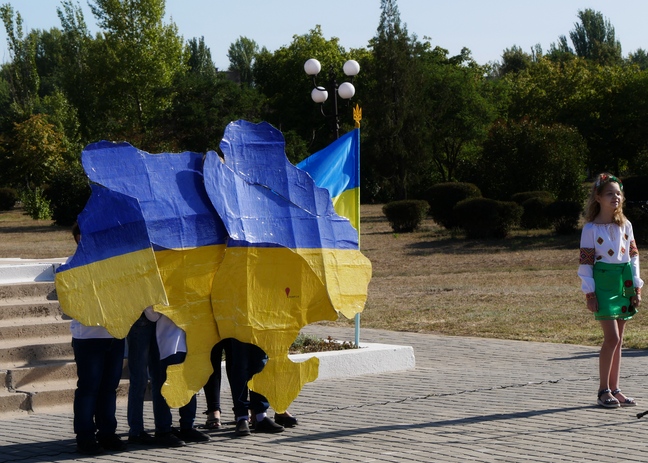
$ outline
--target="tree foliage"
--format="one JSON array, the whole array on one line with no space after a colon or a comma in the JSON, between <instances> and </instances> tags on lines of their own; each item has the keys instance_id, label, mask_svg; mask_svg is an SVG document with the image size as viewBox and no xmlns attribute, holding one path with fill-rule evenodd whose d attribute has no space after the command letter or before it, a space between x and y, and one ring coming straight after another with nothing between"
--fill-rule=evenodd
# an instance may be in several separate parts
<instances>
[{"instance_id":1,"label":"tree foliage","mask_svg":"<svg viewBox=\"0 0 648 463\"><path fill-rule=\"evenodd\" d=\"M2 135L2 150L0 150L0 164L3 168L4 183L18 187L29 187L42 185L48 181L56 170L63 164L64 136L56 131L55 127L48 122L45 115L39 114L31 117L21 123L16 123L10 136Z\"/></svg>"},{"instance_id":2,"label":"tree foliage","mask_svg":"<svg viewBox=\"0 0 648 463\"><path fill-rule=\"evenodd\" d=\"M498 114L498 108L494 101L496 95L491 83L483 78L485 69L472 61L466 49L462 55L450 59L432 60L426 68L423 85L425 89L424 100L428 109L427 113L424 117L425 125L423 144L425 154L429 153L434 168L442 181L458 181L462 164L473 162L476 151L475 147L480 145L485 138L490 126Z\"/></svg>"},{"instance_id":3,"label":"tree foliage","mask_svg":"<svg viewBox=\"0 0 648 463\"><path fill-rule=\"evenodd\" d=\"M614 28L608 20L604 18L602 14L591 9L585 9L578 12L580 23L574 23L574 29L569 34L577 56L591 60L601 65L615 65L622 63L621 46L620 42L616 40Z\"/></svg>"},{"instance_id":4,"label":"tree foliage","mask_svg":"<svg viewBox=\"0 0 648 463\"><path fill-rule=\"evenodd\" d=\"M14 17L14 11L10 4L5 4L0 7L0 12L7 34L7 41L11 62L3 67L4 77L9 84L12 112L21 118L29 117L34 111L39 99L40 78L37 71L36 62L37 34L33 32L25 35L22 26L22 16L18 12Z\"/></svg>"},{"instance_id":5,"label":"tree foliage","mask_svg":"<svg viewBox=\"0 0 648 463\"><path fill-rule=\"evenodd\" d=\"M238 73L241 82L249 86L253 85L253 67L255 59L259 51L259 46L254 40L240 36L235 42L231 44L228 50L227 56L230 62L229 70Z\"/></svg>"},{"instance_id":6,"label":"tree foliage","mask_svg":"<svg viewBox=\"0 0 648 463\"><path fill-rule=\"evenodd\" d=\"M165 0L94 0L91 9L102 31L96 41L98 50L96 57L102 66L103 74L93 76L101 86L101 98L104 103L105 117L119 125L121 130L125 127L130 128L131 136L142 146L147 140L144 135L150 121L170 107L173 96L171 89L176 75L184 71L186 67L183 39L179 36L176 24L164 24Z\"/></svg>"},{"instance_id":7,"label":"tree foliage","mask_svg":"<svg viewBox=\"0 0 648 463\"><path fill-rule=\"evenodd\" d=\"M583 200L581 184L584 180L586 144L576 129L558 124L546 125L528 119L517 122L499 122L494 125L484 145L482 155L477 164L476 181L485 197L507 201L516 193L541 190L551 192L558 200Z\"/></svg>"},{"instance_id":8,"label":"tree foliage","mask_svg":"<svg viewBox=\"0 0 648 463\"><path fill-rule=\"evenodd\" d=\"M423 100L424 78L424 68L421 56L426 50L426 46L409 34L405 25L401 23L400 14L395 0L381 0L381 12L379 25L375 37L369 42L373 56L367 72L371 74L371 79L368 85L372 98L364 105L367 115L367 125L371 135L369 142L370 156L367 160L378 174L386 178L393 190L394 199L400 200L407 199L409 188L417 182L417 174L430 171L430 160L425 157L421 134L425 126L418 109Z\"/></svg>"},{"instance_id":9,"label":"tree foliage","mask_svg":"<svg viewBox=\"0 0 648 463\"><path fill-rule=\"evenodd\" d=\"M63 0L56 10L62 27L48 30L23 30L23 17L8 4L0 6L0 14L7 32L10 60L0 66L0 186L30 186L33 198L53 182L64 185L68 176L79 176L79 155L84 145L101 139L124 140L150 152L217 149L225 127L232 120L268 121L284 133L287 158L294 164L333 141L338 124L340 134L353 128L352 110L356 103L363 109L361 188L364 201L390 201L409 198L423 199L434 185L474 183L486 196L507 201L515 191L551 190L558 199L578 200L580 182L586 174L606 170L619 175L648 174L648 133L642 128L648 115L648 54L641 48L623 58L611 22L592 9L580 10L573 30L560 36L545 55L539 44L526 51L515 45L503 51L501 63L477 64L466 47L456 57L430 39L410 34L401 19L396 0L381 0L376 32L365 47L346 50L337 38L326 37L320 25L292 38L290 43L272 52L247 37L239 37L227 50L230 61L229 72L218 72L203 38L183 39L174 23L164 21L165 0L90 0L99 33L91 34L78 2ZM341 74L344 61L358 60L362 72L352 80L357 92L351 104L333 105L336 85L349 78ZM309 98L313 85L328 87L329 100L318 106ZM305 75L303 65L311 57L319 60L323 68L315 80ZM58 201L73 204L68 200L52 198L54 212Z\"/></svg>"}]
</instances>

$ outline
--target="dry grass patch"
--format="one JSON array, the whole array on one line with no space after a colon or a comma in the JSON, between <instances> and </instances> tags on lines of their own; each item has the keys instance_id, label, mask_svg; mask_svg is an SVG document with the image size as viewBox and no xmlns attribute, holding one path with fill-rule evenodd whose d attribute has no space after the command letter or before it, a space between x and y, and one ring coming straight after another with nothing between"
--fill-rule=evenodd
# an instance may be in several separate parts
<instances>
[{"instance_id":1,"label":"dry grass patch","mask_svg":"<svg viewBox=\"0 0 648 463\"><path fill-rule=\"evenodd\" d=\"M597 345L603 340L598 324L586 309L577 274L579 235L555 236L549 232L518 232L506 240L466 240L439 227L429 218L418 232L395 235L383 215L380 205L367 205L362 208L361 250L372 261L373 274L366 308L361 317L361 326L403 331L431 332L440 334ZM648 347L648 322L642 310L628 326L625 344L629 347ZM352 325L354 321L338 320L339 324Z\"/></svg>"},{"instance_id":2,"label":"dry grass patch","mask_svg":"<svg viewBox=\"0 0 648 463\"><path fill-rule=\"evenodd\" d=\"M394 234L382 213L382 205L363 205L361 247L363 253L372 261L373 271L366 308L361 317L361 326L402 331L430 332L440 334L597 345L602 342L601 329L586 309L577 274L579 235L560 237L547 232L517 232L510 238L503 240L466 240L439 227L428 219L418 232L404 234ZM17 209L9 212L0 212L0 257L43 258L66 257L75 251L68 227L56 227L51 221L34 221ZM626 333L626 347L648 348L648 309L642 308L628 326ZM351 326L354 321L341 319L336 324ZM646 280L648 276L642 271L642 277Z\"/></svg>"},{"instance_id":3,"label":"dry grass patch","mask_svg":"<svg viewBox=\"0 0 648 463\"><path fill-rule=\"evenodd\" d=\"M21 258L30 259L66 257L74 252L75 244L69 227L56 226L52 220L34 220L24 213L22 208L16 208L10 211L0 211L0 258Z\"/></svg>"}]
</instances>

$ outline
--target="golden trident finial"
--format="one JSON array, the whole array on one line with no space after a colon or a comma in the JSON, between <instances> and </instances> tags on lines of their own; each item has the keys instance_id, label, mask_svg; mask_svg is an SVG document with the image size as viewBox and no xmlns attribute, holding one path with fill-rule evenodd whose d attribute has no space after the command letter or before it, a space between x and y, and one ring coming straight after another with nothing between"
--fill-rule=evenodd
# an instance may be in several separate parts
<instances>
[{"instance_id":1,"label":"golden trident finial","mask_svg":"<svg viewBox=\"0 0 648 463\"><path fill-rule=\"evenodd\" d=\"M353 110L353 118L355 122L355 128L360 128L360 122L362 118L362 110L357 103L355 107Z\"/></svg>"}]
</instances>

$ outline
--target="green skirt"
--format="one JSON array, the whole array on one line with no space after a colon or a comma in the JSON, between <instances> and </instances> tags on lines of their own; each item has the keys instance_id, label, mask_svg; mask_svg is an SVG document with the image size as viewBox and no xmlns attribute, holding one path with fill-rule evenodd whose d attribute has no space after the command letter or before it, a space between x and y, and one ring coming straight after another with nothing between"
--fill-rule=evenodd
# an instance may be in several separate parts
<instances>
[{"instance_id":1,"label":"green skirt","mask_svg":"<svg viewBox=\"0 0 648 463\"><path fill-rule=\"evenodd\" d=\"M623 264L612 264L596 262L593 269L593 275L595 283L595 289L598 305L598 312L595 313L595 320L611 320L620 319L627 320L632 318L636 313L636 309L630 305L630 300L636 293L634 286L631 267L629 263Z\"/></svg>"}]
</instances>

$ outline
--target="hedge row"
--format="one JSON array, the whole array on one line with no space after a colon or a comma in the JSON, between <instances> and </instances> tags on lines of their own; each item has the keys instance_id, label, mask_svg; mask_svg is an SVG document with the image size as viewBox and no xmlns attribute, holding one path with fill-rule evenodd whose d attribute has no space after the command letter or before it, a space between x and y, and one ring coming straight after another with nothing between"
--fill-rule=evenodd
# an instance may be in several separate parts
<instances>
[{"instance_id":1,"label":"hedge row","mask_svg":"<svg viewBox=\"0 0 648 463\"><path fill-rule=\"evenodd\" d=\"M551 192L543 191L533 191L514 194L510 201L501 201L481 197L481 193L475 185L467 183L443 183L433 186L426 194L426 201L416 200L398 201L386 204L382 209L395 232L407 232L415 230L425 218L425 204L429 206L429 213L435 222L448 229L459 228L464 230L468 238L504 238L515 228L535 229L552 227L559 234L569 234L577 231L582 208L580 203L573 201L556 201Z\"/></svg>"}]
</instances>

